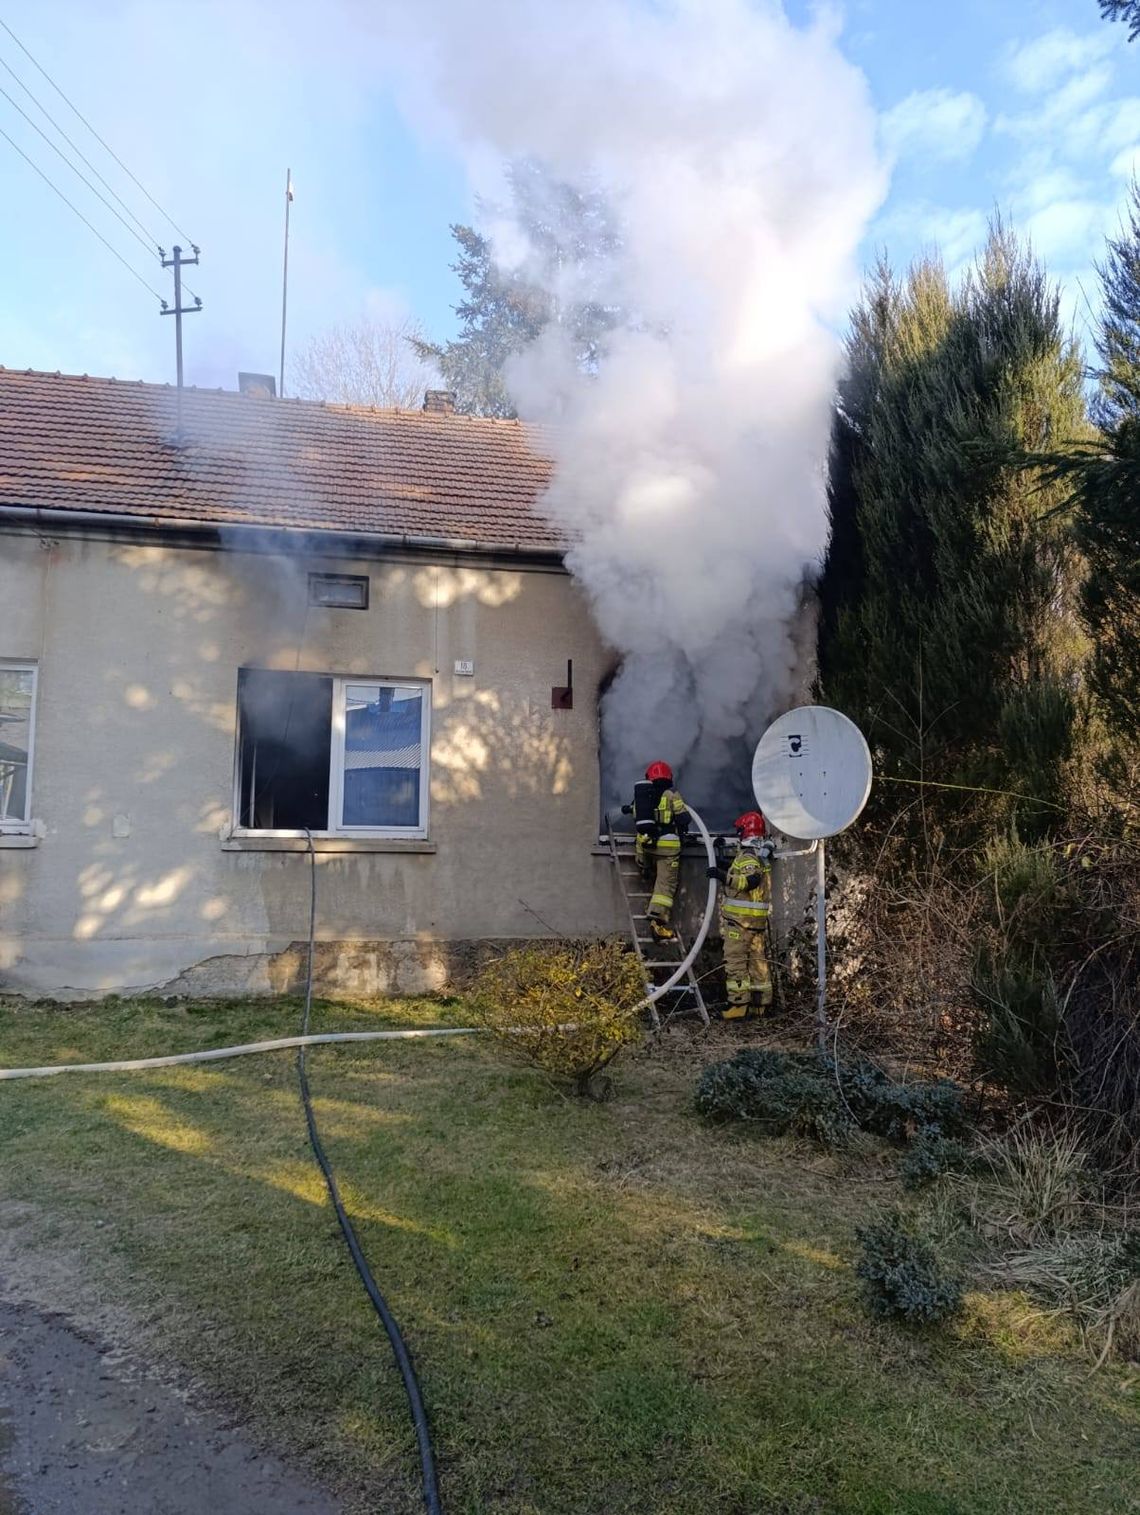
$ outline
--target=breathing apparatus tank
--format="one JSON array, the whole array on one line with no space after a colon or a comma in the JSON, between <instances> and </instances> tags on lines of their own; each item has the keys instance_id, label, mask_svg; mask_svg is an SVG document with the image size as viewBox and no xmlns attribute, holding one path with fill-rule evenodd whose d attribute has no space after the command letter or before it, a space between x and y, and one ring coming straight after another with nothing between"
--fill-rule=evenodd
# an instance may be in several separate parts
<instances>
[{"instance_id":1,"label":"breathing apparatus tank","mask_svg":"<svg viewBox=\"0 0 1140 1515\"><path fill-rule=\"evenodd\" d=\"M642 780L634 783L632 810L636 832L650 839L655 838L657 828L656 815L657 795L658 785L652 781Z\"/></svg>"}]
</instances>

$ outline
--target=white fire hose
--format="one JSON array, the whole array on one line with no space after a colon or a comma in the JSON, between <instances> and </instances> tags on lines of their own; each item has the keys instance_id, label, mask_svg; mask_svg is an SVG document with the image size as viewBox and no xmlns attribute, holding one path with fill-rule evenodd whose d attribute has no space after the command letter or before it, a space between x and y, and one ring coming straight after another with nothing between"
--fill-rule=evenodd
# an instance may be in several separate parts
<instances>
[{"instance_id":1,"label":"white fire hose","mask_svg":"<svg viewBox=\"0 0 1140 1515\"><path fill-rule=\"evenodd\" d=\"M475 1034L484 1031L483 1027L440 1027L391 1030L329 1033L290 1037L171 1055L137 1059L0 1069L0 1081L22 1078L43 1078L65 1073L131 1072L219 1060L240 1056L322 1044L393 1040L406 1040ZM630 1013L640 1013L671 990L689 969L704 943L711 925L716 899L716 882L710 878L704 918L688 953L668 979L649 993ZM710 868L715 865L715 854L711 838L699 814L690 807L689 812L702 836ZM564 1030L576 1029L570 1024Z\"/></svg>"},{"instance_id":2,"label":"white fire hose","mask_svg":"<svg viewBox=\"0 0 1140 1515\"><path fill-rule=\"evenodd\" d=\"M662 984L654 988L637 1007L638 1011L647 1008L673 988L688 970L697 957L710 929L716 902L716 880L709 878L708 891L704 917L689 952L670 977ZM709 868L715 866L716 860L713 844L709 833L700 815L689 805L688 812L696 824L705 847Z\"/></svg>"}]
</instances>

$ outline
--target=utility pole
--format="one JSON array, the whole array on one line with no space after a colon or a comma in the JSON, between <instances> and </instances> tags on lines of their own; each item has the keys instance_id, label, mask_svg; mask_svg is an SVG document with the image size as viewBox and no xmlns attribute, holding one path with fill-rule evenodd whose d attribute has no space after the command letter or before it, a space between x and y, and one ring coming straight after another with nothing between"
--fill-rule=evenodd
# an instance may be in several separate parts
<instances>
[{"instance_id":1,"label":"utility pole","mask_svg":"<svg viewBox=\"0 0 1140 1515\"><path fill-rule=\"evenodd\" d=\"M166 258L164 249L159 248L162 268L173 268L175 302L172 308L164 302L161 314L175 316L178 423L178 433L182 430L183 350L182 335L182 316L202 310L202 302L200 297L195 296L195 305L182 306L182 267L199 264L200 249L193 244L193 257L185 257L179 245L172 248L173 255L171 259Z\"/></svg>"},{"instance_id":2,"label":"utility pole","mask_svg":"<svg viewBox=\"0 0 1140 1515\"><path fill-rule=\"evenodd\" d=\"M285 197L285 217L283 279L280 360L278 391L279 397L284 397L284 379L286 332L290 208L294 195L291 177L291 169L287 169L287 177Z\"/></svg>"}]
</instances>

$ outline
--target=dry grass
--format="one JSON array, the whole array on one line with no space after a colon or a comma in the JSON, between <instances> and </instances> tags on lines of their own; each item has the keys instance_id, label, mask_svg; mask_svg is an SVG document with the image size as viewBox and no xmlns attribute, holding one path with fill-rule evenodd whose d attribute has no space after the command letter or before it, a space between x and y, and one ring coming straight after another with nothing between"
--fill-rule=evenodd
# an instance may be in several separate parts
<instances>
[{"instance_id":1,"label":"dry grass","mask_svg":"<svg viewBox=\"0 0 1140 1515\"><path fill-rule=\"evenodd\" d=\"M984 1213L984 1223L989 1232L1001 1234L1014 1246L1026 1246L1047 1237L1065 1234L1080 1226L1090 1213L1090 1162L1077 1126L1054 1130L1050 1127L1021 1124L999 1137L982 1143L977 1158L986 1171L985 1183L975 1187L975 1206Z\"/></svg>"},{"instance_id":2,"label":"dry grass","mask_svg":"<svg viewBox=\"0 0 1140 1515\"><path fill-rule=\"evenodd\" d=\"M697 1070L748 1038L720 1027L708 1037L678 1029L615 1064L616 1098L604 1105L566 1097L533 1070L504 1067L480 1040L322 1049L310 1058L317 1113L363 1243L411 1341L438 1439L445 1504L456 1515L684 1515L711 1507L730 1515L1046 1515L1136 1511L1135 1446L1140 1410L1136 1377L1110 1363L1094 1380L1063 1338L1017 1316L1006 1295L979 1293L950 1334L915 1335L865 1319L850 1268L856 1226L882 1205L891 1187L882 1157L827 1156L785 1141L702 1128L690 1112ZM11 1252L24 1296L86 1316L93 1297L109 1332L132 1331L346 1494L347 1508L407 1515L420 1508L407 1415L390 1359L345 1256L306 1144L291 1059L283 1056L137 1075L0 1086L0 1196L19 1210L19 1246ZM151 1005L0 1013L0 1063L131 1055L291 1030L296 1006L255 1004L171 1009ZM420 1005L317 1008L315 1030L464 1015L462 1008Z\"/></svg>"}]
</instances>

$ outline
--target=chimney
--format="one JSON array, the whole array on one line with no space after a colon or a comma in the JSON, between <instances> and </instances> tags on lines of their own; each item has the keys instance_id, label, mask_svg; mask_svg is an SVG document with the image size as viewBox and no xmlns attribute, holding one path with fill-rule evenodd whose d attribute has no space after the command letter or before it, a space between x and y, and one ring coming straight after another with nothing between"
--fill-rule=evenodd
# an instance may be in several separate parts
<instances>
[{"instance_id":1,"label":"chimney","mask_svg":"<svg viewBox=\"0 0 1140 1515\"><path fill-rule=\"evenodd\" d=\"M247 372L239 372L238 377L239 391L243 394L254 398L265 399L272 399L276 397L276 379L271 375Z\"/></svg>"},{"instance_id":2,"label":"chimney","mask_svg":"<svg viewBox=\"0 0 1140 1515\"><path fill-rule=\"evenodd\" d=\"M422 409L426 412L442 414L455 414L456 392L442 390L426 390Z\"/></svg>"}]
</instances>

